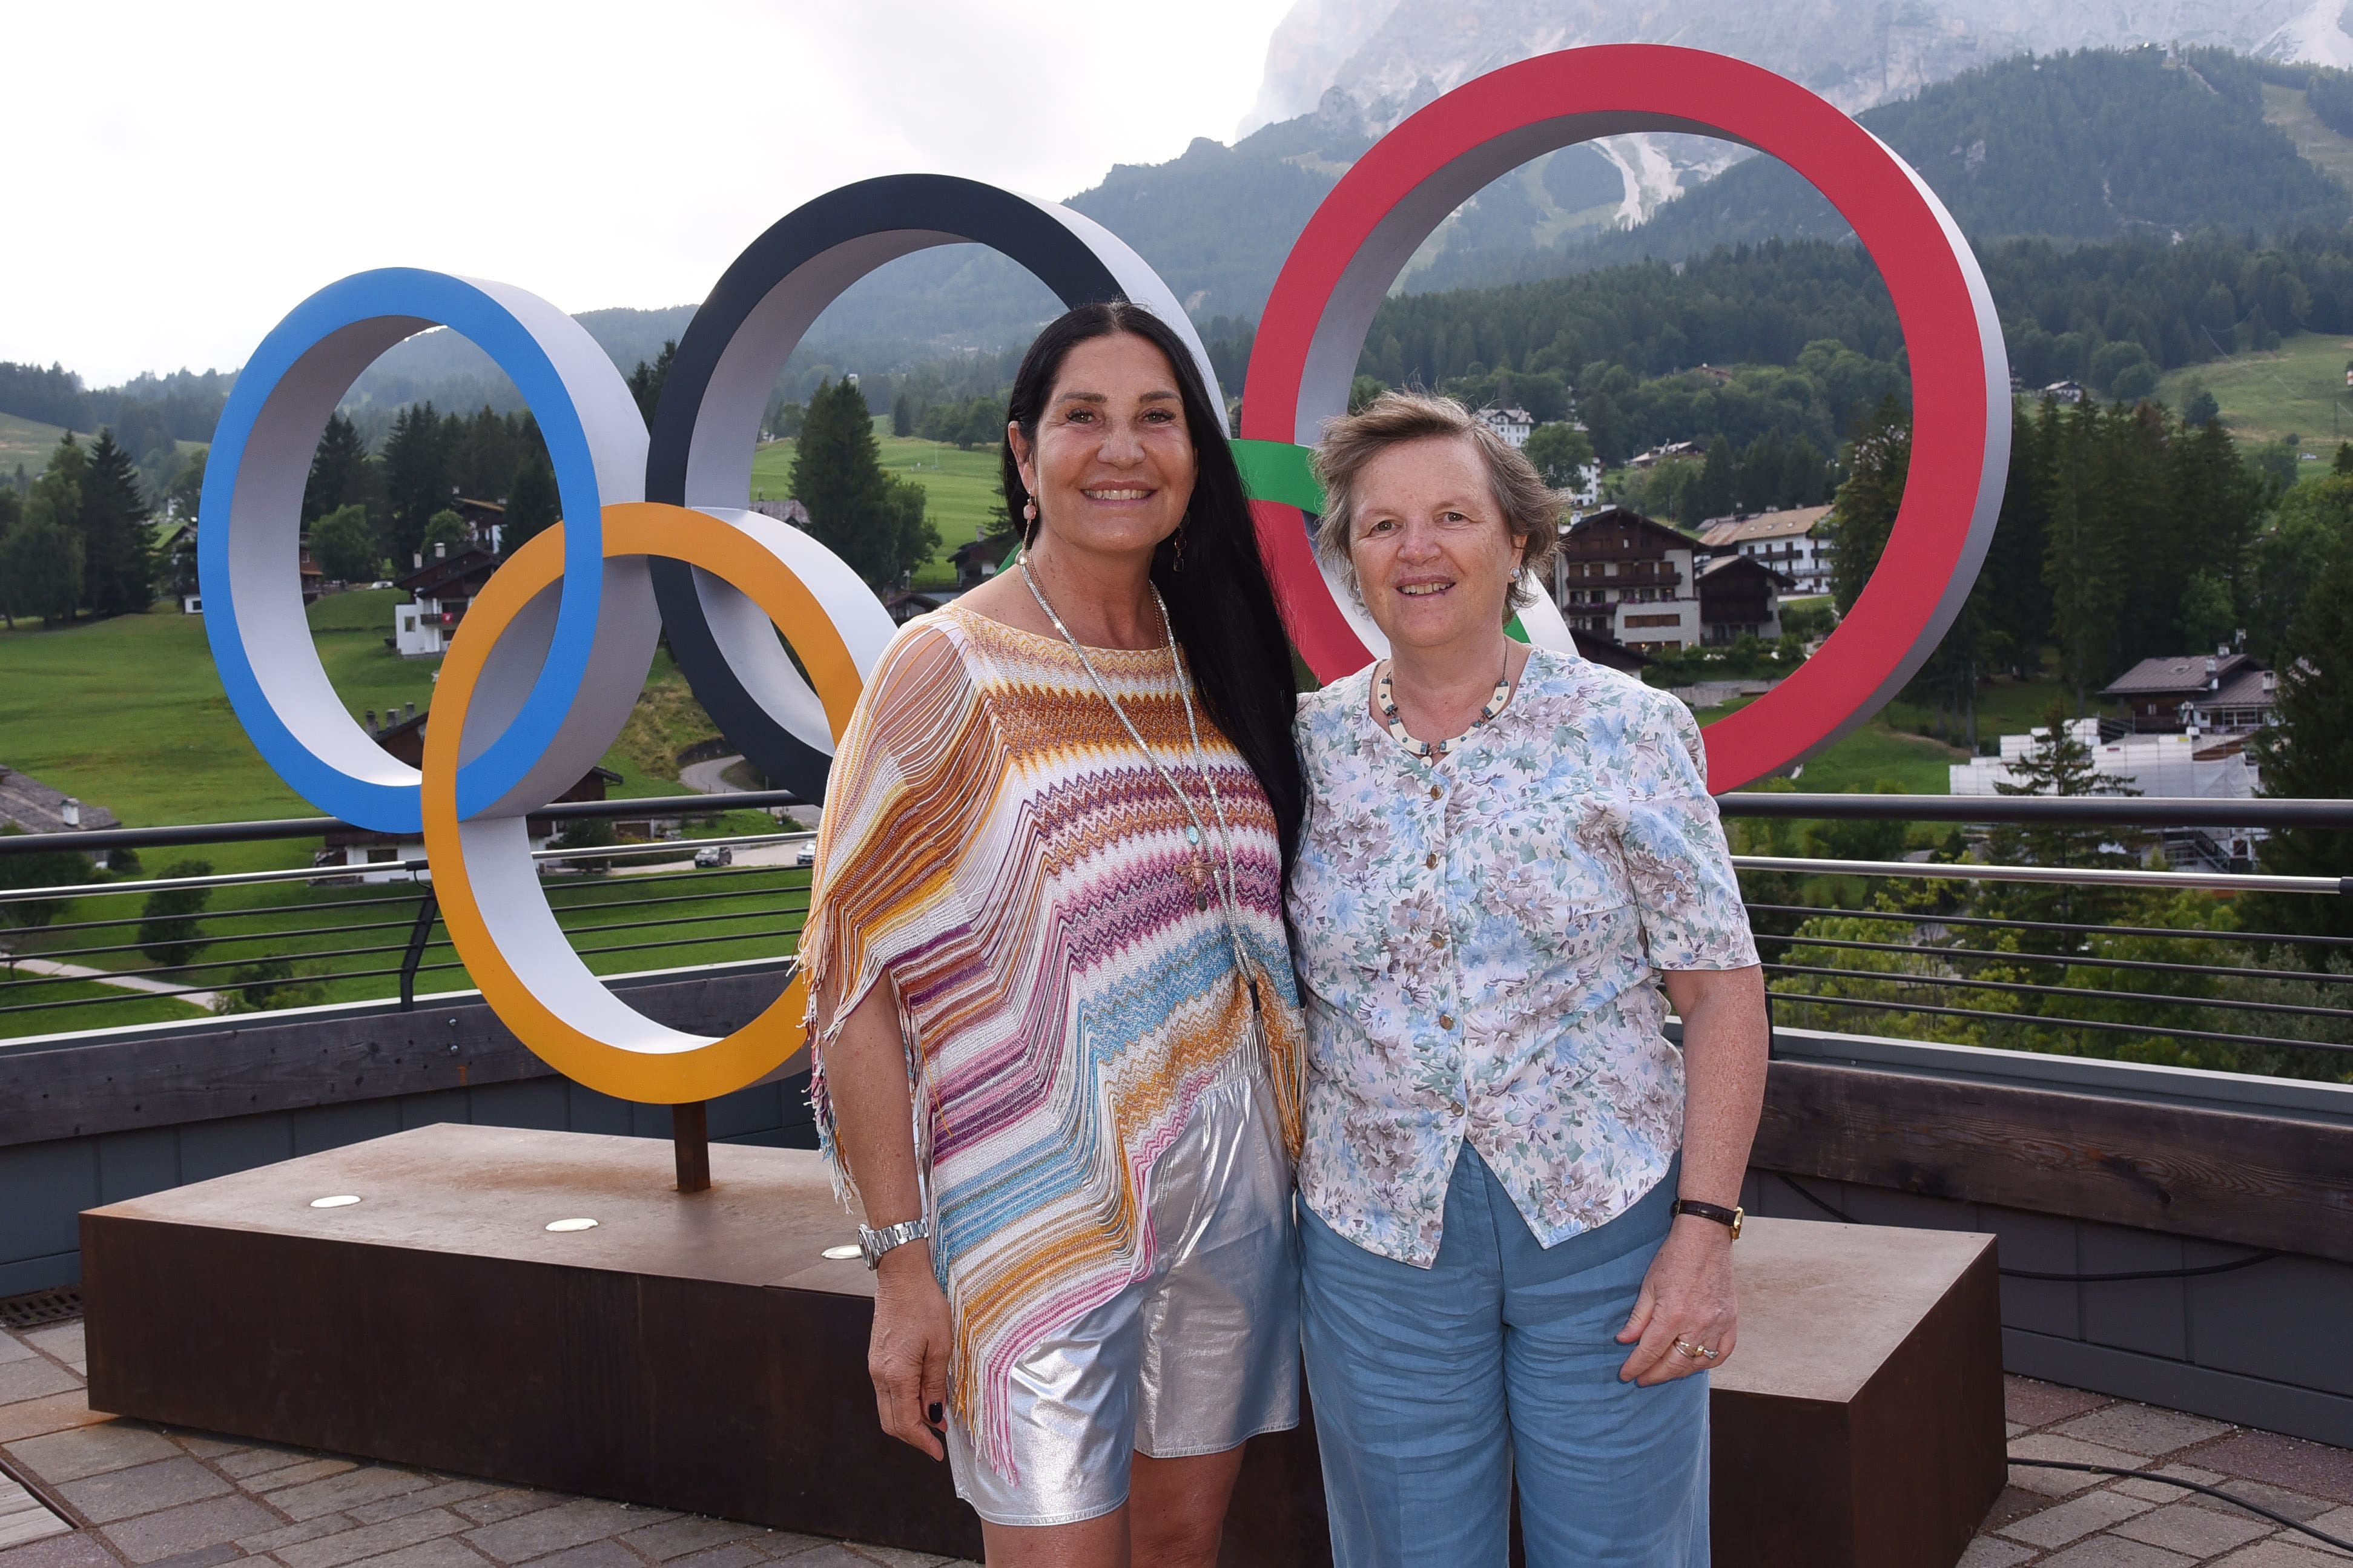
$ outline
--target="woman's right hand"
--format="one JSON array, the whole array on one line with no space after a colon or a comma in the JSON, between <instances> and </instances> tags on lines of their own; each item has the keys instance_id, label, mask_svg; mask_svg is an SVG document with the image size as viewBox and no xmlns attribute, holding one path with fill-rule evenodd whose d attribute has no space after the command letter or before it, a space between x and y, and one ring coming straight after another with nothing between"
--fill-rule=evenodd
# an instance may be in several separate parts
<instances>
[{"instance_id":1,"label":"woman's right hand","mask_svg":"<svg viewBox=\"0 0 2353 1568\"><path fill-rule=\"evenodd\" d=\"M944 1458L945 1383L953 1334L949 1304L934 1276L928 1242L917 1241L893 1248L881 1258L877 1271L875 1313L869 1353L869 1370L876 1393L880 1423L885 1432L937 1460Z\"/></svg>"}]
</instances>

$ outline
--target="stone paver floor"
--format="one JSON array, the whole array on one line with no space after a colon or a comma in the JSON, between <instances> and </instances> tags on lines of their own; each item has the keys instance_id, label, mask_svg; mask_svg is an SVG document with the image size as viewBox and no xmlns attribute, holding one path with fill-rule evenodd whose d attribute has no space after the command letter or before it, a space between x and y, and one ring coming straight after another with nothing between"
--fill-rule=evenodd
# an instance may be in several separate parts
<instances>
[{"instance_id":1,"label":"stone paver floor","mask_svg":"<svg viewBox=\"0 0 2353 1568\"><path fill-rule=\"evenodd\" d=\"M749 1568L781 1560L793 1568L931 1568L946 1559L201 1434L116 1418L88 1407L80 1322L0 1333L0 1568L205 1568L250 1558L265 1568ZM1962 1562L1964 1568L2344 1568L2353 1558L2224 1502L2151 1482L2013 1467L2008 1486ZM2341 1538L2353 1539L2353 1453L2013 1376L2006 1381L2010 1455L2164 1472L2220 1488Z\"/></svg>"}]
</instances>

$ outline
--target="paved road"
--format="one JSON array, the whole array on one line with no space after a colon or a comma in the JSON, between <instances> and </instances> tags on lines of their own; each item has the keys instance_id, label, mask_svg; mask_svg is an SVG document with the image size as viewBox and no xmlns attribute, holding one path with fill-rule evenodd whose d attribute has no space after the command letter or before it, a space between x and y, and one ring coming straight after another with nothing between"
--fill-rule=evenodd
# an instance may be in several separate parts
<instances>
[{"instance_id":1,"label":"paved road","mask_svg":"<svg viewBox=\"0 0 2353 1568\"><path fill-rule=\"evenodd\" d=\"M725 770L744 760L740 753L691 763L681 768L680 781L683 789L691 792L711 794L738 792L738 786L723 777Z\"/></svg>"}]
</instances>

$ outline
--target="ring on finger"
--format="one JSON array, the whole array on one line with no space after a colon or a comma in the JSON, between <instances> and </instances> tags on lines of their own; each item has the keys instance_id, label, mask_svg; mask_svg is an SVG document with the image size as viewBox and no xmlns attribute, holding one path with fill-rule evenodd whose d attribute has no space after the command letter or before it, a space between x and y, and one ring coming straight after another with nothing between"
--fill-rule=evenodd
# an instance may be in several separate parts
<instances>
[{"instance_id":1,"label":"ring on finger","mask_svg":"<svg viewBox=\"0 0 2353 1568\"><path fill-rule=\"evenodd\" d=\"M1717 1358L1720 1352L1716 1350L1701 1346L1678 1337L1673 1342L1673 1348L1680 1353L1694 1361L1712 1361Z\"/></svg>"}]
</instances>

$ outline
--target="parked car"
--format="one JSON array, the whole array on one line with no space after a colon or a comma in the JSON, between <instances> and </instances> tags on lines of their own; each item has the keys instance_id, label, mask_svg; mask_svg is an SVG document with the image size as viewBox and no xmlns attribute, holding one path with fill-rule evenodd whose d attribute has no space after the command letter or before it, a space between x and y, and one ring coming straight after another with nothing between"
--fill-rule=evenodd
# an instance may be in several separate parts
<instances>
[{"instance_id":1,"label":"parked car","mask_svg":"<svg viewBox=\"0 0 2353 1568\"><path fill-rule=\"evenodd\" d=\"M793 863L796 868L806 868L814 867L815 851L813 843L801 845L796 851Z\"/></svg>"},{"instance_id":2,"label":"parked car","mask_svg":"<svg viewBox=\"0 0 2353 1568\"><path fill-rule=\"evenodd\" d=\"M732 866L733 858L733 847L716 846L699 849L695 854L693 863L695 867L703 868Z\"/></svg>"}]
</instances>

